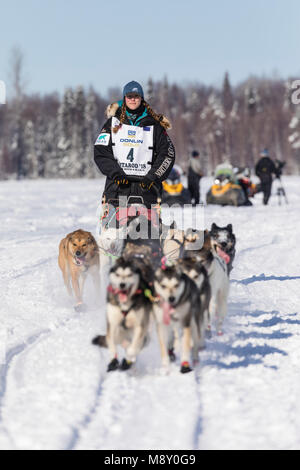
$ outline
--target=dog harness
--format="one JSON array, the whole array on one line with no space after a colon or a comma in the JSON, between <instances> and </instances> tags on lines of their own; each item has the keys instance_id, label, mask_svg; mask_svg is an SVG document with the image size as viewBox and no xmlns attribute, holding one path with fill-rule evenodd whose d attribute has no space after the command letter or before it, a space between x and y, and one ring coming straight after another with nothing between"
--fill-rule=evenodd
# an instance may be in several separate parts
<instances>
[{"instance_id":1,"label":"dog harness","mask_svg":"<svg viewBox=\"0 0 300 470\"><path fill-rule=\"evenodd\" d=\"M125 226L127 223L129 217L137 217L141 215L146 217L149 222L158 229L160 220L160 206L158 205L149 209L142 205L140 206L135 206L115 207L107 203L103 204L102 214L100 218L101 229L108 229L112 224L114 228L115 227Z\"/></svg>"},{"instance_id":2,"label":"dog harness","mask_svg":"<svg viewBox=\"0 0 300 470\"><path fill-rule=\"evenodd\" d=\"M122 290L118 288L113 288L112 285L109 285L106 290L114 295L118 295ZM135 301L127 311L123 310L121 310L121 311L122 314L125 318L129 312L136 304L136 302ZM144 292L143 291L142 289L137 289L133 295L134 296L138 295Z\"/></svg>"}]
</instances>

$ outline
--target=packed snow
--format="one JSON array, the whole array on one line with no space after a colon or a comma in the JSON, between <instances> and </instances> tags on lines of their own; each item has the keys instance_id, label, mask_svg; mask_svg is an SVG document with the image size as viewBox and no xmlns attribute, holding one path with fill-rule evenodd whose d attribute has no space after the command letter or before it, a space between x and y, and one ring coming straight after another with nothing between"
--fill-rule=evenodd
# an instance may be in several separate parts
<instances>
[{"instance_id":1,"label":"packed snow","mask_svg":"<svg viewBox=\"0 0 300 470\"><path fill-rule=\"evenodd\" d=\"M68 233L79 228L95 233L97 207L100 201L104 180L60 180L8 181L0 183L1 262L0 267L1 290L0 361L0 449L129 449L193 450L198 449L300 449L300 317L299 313L300 267L299 235L300 177L283 177L289 203L280 205L274 194L268 206L262 206L262 194L256 195L253 207L204 207L205 225L208 229L213 221L222 226L232 222L237 239L237 253L231 277L228 315L225 321L223 336L213 335L200 355L200 366L189 374L180 374L178 364L172 364L169 374L162 372L156 335L154 330L151 342L138 358L135 368L127 372L106 372L108 352L92 345L90 340L105 329L105 304L97 302L91 282L86 284L85 301L88 306L87 312L76 313L66 292L57 262L59 241ZM211 182L210 177L201 180L202 199Z\"/></svg>"}]
</instances>

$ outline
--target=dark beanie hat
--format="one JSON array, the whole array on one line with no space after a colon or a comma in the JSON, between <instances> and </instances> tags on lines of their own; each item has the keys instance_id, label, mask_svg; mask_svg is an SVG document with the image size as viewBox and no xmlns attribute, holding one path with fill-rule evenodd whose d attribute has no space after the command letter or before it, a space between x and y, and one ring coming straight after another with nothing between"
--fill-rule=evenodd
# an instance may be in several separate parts
<instances>
[{"instance_id":1,"label":"dark beanie hat","mask_svg":"<svg viewBox=\"0 0 300 470\"><path fill-rule=\"evenodd\" d=\"M143 98L144 98L144 94L142 86L137 82L135 81L131 81L124 86L123 91L123 99L127 94L131 93L135 93L139 95Z\"/></svg>"},{"instance_id":2,"label":"dark beanie hat","mask_svg":"<svg viewBox=\"0 0 300 470\"><path fill-rule=\"evenodd\" d=\"M195 150L192 152L192 157L198 157L199 156L199 152Z\"/></svg>"}]
</instances>

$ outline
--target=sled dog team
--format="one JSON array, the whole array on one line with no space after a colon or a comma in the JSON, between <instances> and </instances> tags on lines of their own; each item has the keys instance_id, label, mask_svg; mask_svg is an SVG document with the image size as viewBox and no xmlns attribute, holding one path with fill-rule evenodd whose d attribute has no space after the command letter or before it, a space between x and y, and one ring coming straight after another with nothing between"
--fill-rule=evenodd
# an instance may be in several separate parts
<instances>
[{"instance_id":1,"label":"sled dog team","mask_svg":"<svg viewBox=\"0 0 300 470\"><path fill-rule=\"evenodd\" d=\"M222 325L226 315L229 289L229 277L235 255L235 238L231 223L225 227L219 227L213 223L210 230L202 232L191 230L185 232L170 228L167 239L155 249L147 240L133 240L127 237L117 258L109 270L108 279L106 312L107 326L106 336L98 336L93 340L93 344L108 348L110 357L107 371L130 369L142 348L149 342L152 322L156 327L161 355L162 365L167 367L170 361L176 361L175 352L180 351L180 372L185 373L191 371L192 363L197 364L199 357L199 351L205 347L205 337L211 337L213 325L218 335L222 335ZM68 293L75 298L75 311L84 310L83 297L84 282L89 273L93 278L96 292L99 292L100 280L99 274L101 253L98 244L91 233L81 230L77 230L67 235L60 243L58 261ZM124 348L125 356L120 362L118 355L120 345ZM173 253L169 258L168 253Z\"/></svg>"}]
</instances>

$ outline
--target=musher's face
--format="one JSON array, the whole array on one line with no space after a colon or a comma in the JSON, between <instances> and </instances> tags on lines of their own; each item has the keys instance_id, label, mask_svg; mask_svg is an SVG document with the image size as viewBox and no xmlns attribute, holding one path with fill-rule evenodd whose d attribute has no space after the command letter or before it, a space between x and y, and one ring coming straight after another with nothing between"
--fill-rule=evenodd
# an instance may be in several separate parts
<instances>
[{"instance_id":1,"label":"musher's face","mask_svg":"<svg viewBox=\"0 0 300 470\"><path fill-rule=\"evenodd\" d=\"M125 101L126 105L129 109L133 111L137 109L141 104L142 99L140 95L133 93L129 93L129 94L125 96Z\"/></svg>"}]
</instances>

